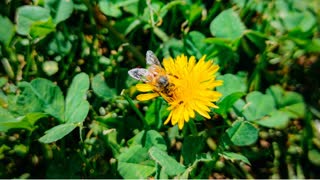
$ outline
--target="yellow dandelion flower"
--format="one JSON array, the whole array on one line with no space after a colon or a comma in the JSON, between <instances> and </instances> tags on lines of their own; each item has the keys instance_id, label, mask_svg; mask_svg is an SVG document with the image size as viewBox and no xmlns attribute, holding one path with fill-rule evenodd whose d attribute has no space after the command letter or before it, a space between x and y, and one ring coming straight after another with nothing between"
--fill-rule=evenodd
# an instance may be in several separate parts
<instances>
[{"instance_id":1,"label":"yellow dandelion flower","mask_svg":"<svg viewBox=\"0 0 320 180\"><path fill-rule=\"evenodd\" d=\"M136 85L137 89L142 92L150 92L136 96L139 101L149 100L156 97L161 96L167 101L169 105L168 109L170 113L164 124L171 122L172 125L178 124L179 129L183 128L185 122L187 122L192 118L194 118L196 113L210 120L210 108L218 108L213 102L218 101L222 94L214 90L215 87L222 85L222 80L217 80L215 75L219 68L219 66L214 64L210 61L205 61L205 55L197 62L194 56L190 57L189 59L184 55L180 55L174 59L170 58L164 59L163 62L164 70L161 66L157 59L151 51L147 51L147 63L151 65L148 69L136 68L128 72L131 76L144 81L145 83Z\"/></svg>"}]
</instances>

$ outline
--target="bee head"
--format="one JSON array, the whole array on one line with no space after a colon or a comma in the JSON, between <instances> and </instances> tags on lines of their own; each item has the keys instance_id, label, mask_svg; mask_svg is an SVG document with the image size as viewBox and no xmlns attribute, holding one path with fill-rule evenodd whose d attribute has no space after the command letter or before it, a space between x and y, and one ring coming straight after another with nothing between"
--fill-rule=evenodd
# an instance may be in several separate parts
<instances>
[{"instance_id":1,"label":"bee head","mask_svg":"<svg viewBox=\"0 0 320 180\"><path fill-rule=\"evenodd\" d=\"M165 86L169 84L168 79L166 76L160 76L158 80L158 82L161 86Z\"/></svg>"}]
</instances>

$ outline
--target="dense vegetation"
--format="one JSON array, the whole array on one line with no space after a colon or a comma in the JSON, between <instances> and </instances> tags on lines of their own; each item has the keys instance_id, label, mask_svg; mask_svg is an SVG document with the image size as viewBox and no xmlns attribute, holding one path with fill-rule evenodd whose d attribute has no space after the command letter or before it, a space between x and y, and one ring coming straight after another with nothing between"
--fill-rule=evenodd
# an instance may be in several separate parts
<instances>
[{"instance_id":1,"label":"dense vegetation","mask_svg":"<svg viewBox=\"0 0 320 180\"><path fill-rule=\"evenodd\" d=\"M319 0L244 0L214 1L186 0L163 1L157 0L5 0L0 3L0 178L205 178L320 178L318 171L320 167L320 37L320 5ZM215 89L223 95L217 103L220 109L211 109L211 119L204 118L198 114L180 130L177 125L163 124L168 115L168 104L160 97L153 100L140 102L136 100L137 91L135 85L140 82L128 76L128 69L146 66L145 56L146 50L152 50L161 62L164 57L175 57L181 54L199 59L203 56L221 66L216 79L223 80L223 85Z\"/></svg>"}]
</instances>

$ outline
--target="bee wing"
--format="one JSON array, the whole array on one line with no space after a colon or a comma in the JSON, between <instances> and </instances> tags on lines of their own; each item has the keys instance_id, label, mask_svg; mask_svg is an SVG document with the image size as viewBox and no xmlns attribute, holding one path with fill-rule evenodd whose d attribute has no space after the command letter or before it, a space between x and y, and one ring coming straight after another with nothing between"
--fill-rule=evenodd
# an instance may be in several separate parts
<instances>
[{"instance_id":1,"label":"bee wing","mask_svg":"<svg viewBox=\"0 0 320 180\"><path fill-rule=\"evenodd\" d=\"M137 80L141 80L146 81L146 77L149 75L149 71L147 69L141 68L136 68L129 70L128 73L131 77Z\"/></svg>"},{"instance_id":2,"label":"bee wing","mask_svg":"<svg viewBox=\"0 0 320 180\"><path fill-rule=\"evenodd\" d=\"M154 65L161 66L161 65L158 59L155 55L151 50L148 50L146 53L146 63L149 65Z\"/></svg>"}]
</instances>

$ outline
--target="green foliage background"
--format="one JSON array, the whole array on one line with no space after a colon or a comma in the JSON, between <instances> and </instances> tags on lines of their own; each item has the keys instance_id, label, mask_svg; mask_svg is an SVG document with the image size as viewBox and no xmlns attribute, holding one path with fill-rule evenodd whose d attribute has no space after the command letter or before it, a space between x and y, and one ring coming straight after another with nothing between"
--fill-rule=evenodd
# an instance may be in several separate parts
<instances>
[{"instance_id":1,"label":"green foliage background","mask_svg":"<svg viewBox=\"0 0 320 180\"><path fill-rule=\"evenodd\" d=\"M240 0L218 1L180 0L169 1L151 0L92 0L5 0L0 3L0 178L175 178L320 178L318 171L320 164L320 75L319 0ZM162 123L168 114L165 102L160 98L147 102L137 102L134 98L137 93L134 86L137 82L128 76L127 71L135 67L145 67L145 53L150 49L160 58L182 54L199 58L205 55L221 67L218 79L224 80L224 85L216 89L224 95L217 104L220 108L211 111L212 120L206 120L198 116L181 130Z\"/></svg>"}]
</instances>

